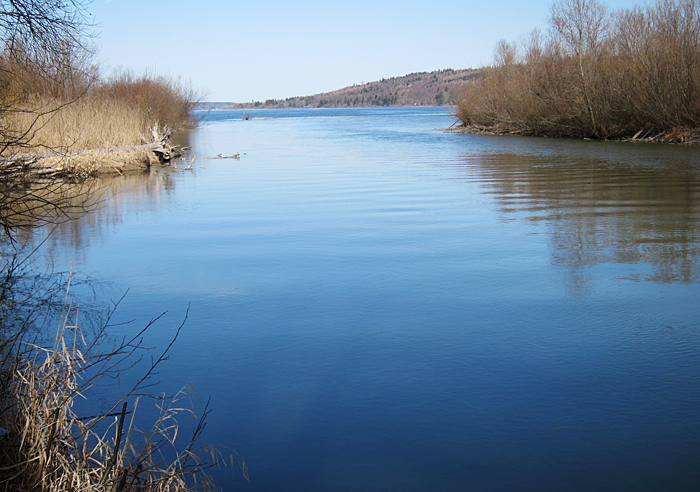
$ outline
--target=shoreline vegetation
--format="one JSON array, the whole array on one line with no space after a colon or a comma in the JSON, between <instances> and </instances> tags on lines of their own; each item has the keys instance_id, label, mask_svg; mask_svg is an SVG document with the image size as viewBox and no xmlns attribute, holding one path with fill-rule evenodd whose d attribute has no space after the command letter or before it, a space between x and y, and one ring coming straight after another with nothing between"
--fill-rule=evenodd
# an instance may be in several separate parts
<instances>
[{"instance_id":1,"label":"shoreline vegetation","mask_svg":"<svg viewBox=\"0 0 700 492\"><path fill-rule=\"evenodd\" d=\"M73 300L70 288L73 274L47 273L33 261L45 242L33 245L32 229L54 225L93 211L101 199L90 176L144 169L158 162L167 162L179 151L168 144L169 133L197 125L191 110L199 97L187 83L147 73L138 77L125 70L110 77L101 76L87 44L85 0L50 1L15 0L3 3L0 12L0 274L0 489L10 492L109 491L178 492L216 489L205 471L214 466L238 466L247 480L246 464L234 454L224 456L217 448L197 445L210 411L208 403L198 417L189 407L186 390L172 396L159 394L152 379L183 326L176 327L170 343L153 357L144 342L145 334L160 316L120 341L109 334L110 321L118 302L104 315ZM151 421L142 410L148 401L156 406L156 414ZM182 416L194 416L194 422L186 425ZM177 433L190 432L184 443Z\"/></svg>"},{"instance_id":2,"label":"shoreline vegetation","mask_svg":"<svg viewBox=\"0 0 700 492\"><path fill-rule=\"evenodd\" d=\"M109 77L99 76L99 68L82 59L51 73L38 65L24 48L6 48L0 54L0 85L3 91L0 101L0 174L16 172L43 177L82 179L107 174L120 174L131 171L148 169L151 165L168 163L180 150L167 144L171 132L194 128L197 124L192 111L200 96L188 85L179 80L148 73L137 76L128 71L121 71Z\"/></svg>"},{"instance_id":3,"label":"shoreline vegetation","mask_svg":"<svg viewBox=\"0 0 700 492\"><path fill-rule=\"evenodd\" d=\"M661 0L645 6L612 11L596 0L562 0L552 5L548 32L533 31L520 42L500 41L495 51L493 65L485 68L479 78L467 82L457 98L457 116L462 124L453 131L480 133L692 144L700 144L700 2L696 0Z\"/></svg>"},{"instance_id":4,"label":"shoreline vegetation","mask_svg":"<svg viewBox=\"0 0 700 492\"><path fill-rule=\"evenodd\" d=\"M179 426L177 415L195 413L178 403L187 395L161 396L154 394L150 377L166 357L182 326L177 328L170 344L148 363L137 365L145 350L143 336L157 318L129 338L109 344L108 329L113 310L103 319L69 301L70 278L34 272L31 256L39 249L24 252L17 238L28 238L32 228L59 223L90 211L97 199L88 179L99 174L121 174L169 161L179 150L168 145L169 132L196 127L193 111L200 97L188 83L150 73L138 76L124 70L108 77L101 75L86 44L84 0L45 2L15 0L0 8L0 333L0 487L6 491L164 491L209 490L214 487L204 472L223 462L239 466L247 480L246 466L237 456L224 457L215 449L194 447L205 426L208 404L194 423L194 432L182 451L174 445ZM399 77L314 96L236 105L232 109L287 107L336 107L457 104L456 115L464 125L451 131L700 143L700 0L660 0L655 5L612 12L595 0L563 0L553 6L550 31L546 36L536 31L520 44L500 42L493 67L475 70L448 70ZM108 392L109 382L134 366L144 368L144 375L97 416L78 415L74 402ZM136 415L137 406L150 398L159 410L154 423L143 425Z\"/></svg>"},{"instance_id":5,"label":"shoreline vegetation","mask_svg":"<svg viewBox=\"0 0 700 492\"><path fill-rule=\"evenodd\" d=\"M30 79L36 74L23 74L22 83L35 85L34 90L14 95L13 111L0 114L0 124L11 142L0 149L0 172L8 172L13 169L43 177L59 177L76 179L135 171L143 171L156 164L168 164L171 158L179 155L181 149L170 146L168 142L171 132L194 128L197 123L192 111L199 97L192 88L177 80L151 74L135 76L129 72L121 72L105 79L92 75L96 71L93 66L81 69L78 80L62 81L58 85ZM0 63L4 63L6 72L16 71L7 56L0 55ZM71 87L70 91L63 90L65 86Z\"/></svg>"}]
</instances>

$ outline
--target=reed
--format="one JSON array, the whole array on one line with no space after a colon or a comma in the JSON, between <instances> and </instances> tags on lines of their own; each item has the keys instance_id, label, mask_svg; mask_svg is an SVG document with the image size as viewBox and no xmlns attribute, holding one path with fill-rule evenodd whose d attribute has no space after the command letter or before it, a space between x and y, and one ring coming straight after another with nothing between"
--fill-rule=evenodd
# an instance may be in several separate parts
<instances>
[{"instance_id":1,"label":"reed","mask_svg":"<svg viewBox=\"0 0 700 492\"><path fill-rule=\"evenodd\" d=\"M150 141L151 128L185 129L197 125L190 112L193 103L181 99L179 93L170 93L165 83L158 83L156 89L144 94L144 86L149 87L148 78L134 82L134 86L121 82L117 93L111 85L98 87L74 101L44 96L37 96L23 102L19 109L7 114L4 119L4 124L12 129L12 133L23 136L13 145L9 146L4 154L23 153L63 152L90 149L106 149L137 145Z\"/></svg>"},{"instance_id":2,"label":"reed","mask_svg":"<svg viewBox=\"0 0 700 492\"><path fill-rule=\"evenodd\" d=\"M141 76L135 76L129 72L121 72L110 78L100 78L95 68L84 68L49 77L30 62L23 62L0 51L0 157L21 154L35 154L124 147L149 142L151 131L155 126L162 135L168 130L175 131L196 127L197 121L191 113L200 97L190 85L180 80L147 73Z\"/></svg>"},{"instance_id":3,"label":"reed","mask_svg":"<svg viewBox=\"0 0 700 492\"><path fill-rule=\"evenodd\" d=\"M8 491L165 491L210 490L215 486L205 472L210 467L237 460L233 455L226 458L213 447L198 447L196 443L205 427L208 404L198 419L192 437L179 447L179 418L195 414L184 403L188 394L183 390L173 397L146 395L144 391L155 368L167 358L168 346L123 397L117 398L110 410L100 415L88 417L79 416L74 409L77 400L88 397L95 385L102 385L133 365L143 348L142 335L155 320L133 337L105 349L105 324L88 340L79 324L79 306L70 303L67 290L57 329L51 343L44 343L32 326L38 319L36 310L29 309L18 333L8 337L6 330L0 344L0 443L0 487ZM137 412L149 399L156 405L158 415L148 431L140 431ZM240 461L242 471L247 479L246 465ZM173 343L181 328L177 329Z\"/></svg>"},{"instance_id":4,"label":"reed","mask_svg":"<svg viewBox=\"0 0 700 492\"><path fill-rule=\"evenodd\" d=\"M143 143L144 135L148 135L149 121L144 115L119 101L90 94L69 104L65 104L60 100L38 99L24 105L34 109L16 113L12 117L11 124L19 131L27 132L26 145L14 147L8 150L24 153L62 152L89 149L103 149L132 146Z\"/></svg>"}]
</instances>

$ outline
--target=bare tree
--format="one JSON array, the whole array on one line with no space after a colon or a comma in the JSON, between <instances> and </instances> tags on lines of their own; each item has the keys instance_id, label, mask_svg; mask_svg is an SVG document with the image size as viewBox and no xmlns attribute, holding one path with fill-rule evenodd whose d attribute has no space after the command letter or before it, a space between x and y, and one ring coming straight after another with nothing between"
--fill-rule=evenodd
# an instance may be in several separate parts
<instances>
[{"instance_id":1,"label":"bare tree","mask_svg":"<svg viewBox=\"0 0 700 492\"><path fill-rule=\"evenodd\" d=\"M71 49L80 45L85 34L85 8L88 2L80 0L0 0L0 36L8 50L30 55L38 63L48 64L63 56L66 49Z\"/></svg>"},{"instance_id":2,"label":"bare tree","mask_svg":"<svg viewBox=\"0 0 700 492\"><path fill-rule=\"evenodd\" d=\"M551 7L551 24L555 35L567 50L578 59L578 65L582 94L593 132L596 136L600 136L591 93L591 86L595 73L599 50L608 35L609 24L607 18L607 10L605 6L596 0L560 0Z\"/></svg>"},{"instance_id":3,"label":"bare tree","mask_svg":"<svg viewBox=\"0 0 700 492\"><path fill-rule=\"evenodd\" d=\"M57 88L67 97L68 102L80 96L86 90L86 81L90 78L85 69L88 50L85 40L90 38L85 8L87 4L86 0L0 0L0 151L5 152L12 147L27 145L41 117L56 111L61 105L29 104L31 96L43 92L56 92ZM7 117L20 112L35 115L34 123L27 128L15 128L7 122Z\"/></svg>"},{"instance_id":4,"label":"bare tree","mask_svg":"<svg viewBox=\"0 0 700 492\"><path fill-rule=\"evenodd\" d=\"M33 136L43 122L62 107L76 100L89 86L90 76L85 70L88 51L85 41L89 36L85 7L88 0L0 0L0 157L0 229L8 237L13 229L40 225L70 216L84 205L74 196L68 196L65 186L59 183L38 183L30 177L31 159L17 159L11 154L31 146ZM49 104L32 99L38 94L49 93L55 98L57 89L62 97ZM12 122L19 113L29 114L28 125L19 128Z\"/></svg>"}]
</instances>

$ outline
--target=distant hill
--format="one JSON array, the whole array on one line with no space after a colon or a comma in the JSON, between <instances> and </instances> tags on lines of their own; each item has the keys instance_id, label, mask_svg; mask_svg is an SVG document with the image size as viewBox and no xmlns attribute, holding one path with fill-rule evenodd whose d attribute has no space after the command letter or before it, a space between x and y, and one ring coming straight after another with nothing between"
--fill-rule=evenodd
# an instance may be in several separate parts
<instances>
[{"instance_id":1,"label":"distant hill","mask_svg":"<svg viewBox=\"0 0 700 492\"><path fill-rule=\"evenodd\" d=\"M393 106L435 106L455 104L455 94L466 81L476 78L481 74L481 69L466 69L460 70L446 69L432 72L421 72L343 88L335 91L309 96L293 97L281 100L273 99L244 103L200 103L196 109L239 109L262 108L297 108L342 107Z\"/></svg>"}]
</instances>

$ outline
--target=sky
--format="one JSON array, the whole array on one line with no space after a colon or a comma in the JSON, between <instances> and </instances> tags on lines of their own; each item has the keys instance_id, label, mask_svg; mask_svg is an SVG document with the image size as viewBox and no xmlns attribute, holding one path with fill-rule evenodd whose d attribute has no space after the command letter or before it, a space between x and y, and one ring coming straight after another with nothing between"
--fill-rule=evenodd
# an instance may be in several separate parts
<instances>
[{"instance_id":1,"label":"sky","mask_svg":"<svg viewBox=\"0 0 700 492\"><path fill-rule=\"evenodd\" d=\"M535 28L546 30L551 1L481 0L444 0L422 1L409 0L301 1L251 0L247 1L201 0L93 0L88 7L89 19L93 23L98 62L105 76L119 68L132 70L136 75L147 71L188 81L209 101L243 102L317 94L357 84L413 73L449 68L477 68L490 63L494 48L500 39L516 41ZM610 8L630 7L637 3L632 0L607 0Z\"/></svg>"}]
</instances>

